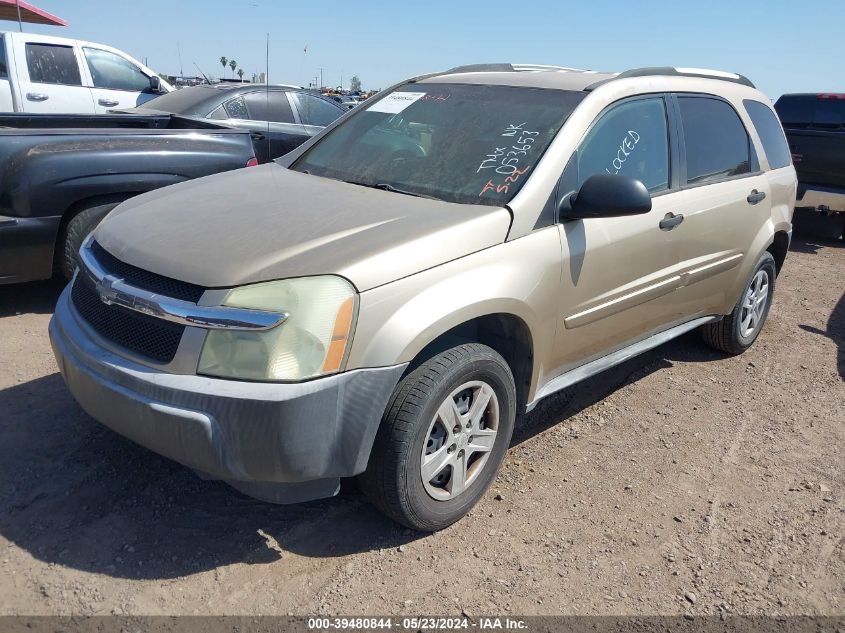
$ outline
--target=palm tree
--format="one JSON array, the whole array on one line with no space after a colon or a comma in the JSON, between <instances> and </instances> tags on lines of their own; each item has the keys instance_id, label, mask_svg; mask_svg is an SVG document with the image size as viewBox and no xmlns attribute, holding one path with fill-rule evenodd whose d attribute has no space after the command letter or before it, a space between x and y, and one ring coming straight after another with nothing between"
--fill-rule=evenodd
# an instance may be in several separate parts
<instances>
[{"instance_id":1,"label":"palm tree","mask_svg":"<svg viewBox=\"0 0 845 633\"><path fill-rule=\"evenodd\" d=\"M221 56L219 61L223 67L224 71L224 76L225 74L225 70L228 63L228 59L224 56Z\"/></svg>"},{"instance_id":2,"label":"palm tree","mask_svg":"<svg viewBox=\"0 0 845 633\"><path fill-rule=\"evenodd\" d=\"M236 60L232 59L229 61L229 65L232 70L234 76L234 72L237 67L238 64L237 64Z\"/></svg>"},{"instance_id":3,"label":"palm tree","mask_svg":"<svg viewBox=\"0 0 845 633\"><path fill-rule=\"evenodd\" d=\"M241 80L242 83L243 81L244 70L241 68L240 68L237 70L237 74Z\"/></svg>"}]
</instances>

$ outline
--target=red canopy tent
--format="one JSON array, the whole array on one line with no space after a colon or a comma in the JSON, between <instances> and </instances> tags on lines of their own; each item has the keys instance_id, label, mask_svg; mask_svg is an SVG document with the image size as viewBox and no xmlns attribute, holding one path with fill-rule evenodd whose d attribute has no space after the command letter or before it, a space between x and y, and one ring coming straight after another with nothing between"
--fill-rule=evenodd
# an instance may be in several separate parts
<instances>
[{"instance_id":1,"label":"red canopy tent","mask_svg":"<svg viewBox=\"0 0 845 633\"><path fill-rule=\"evenodd\" d=\"M38 24L43 24L59 26L67 26L66 21L45 11L27 3L21 0L0 0L0 20L5 20Z\"/></svg>"}]
</instances>

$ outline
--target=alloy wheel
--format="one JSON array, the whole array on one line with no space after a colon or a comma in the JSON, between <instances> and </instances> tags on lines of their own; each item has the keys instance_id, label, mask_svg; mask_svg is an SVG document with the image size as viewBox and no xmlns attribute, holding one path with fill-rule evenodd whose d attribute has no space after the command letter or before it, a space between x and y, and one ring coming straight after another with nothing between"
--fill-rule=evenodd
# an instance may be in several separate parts
<instances>
[{"instance_id":1,"label":"alloy wheel","mask_svg":"<svg viewBox=\"0 0 845 633\"><path fill-rule=\"evenodd\" d=\"M769 277L766 270L761 269L754 276L746 291L742 306L740 318L740 333L743 338L749 338L759 329L762 324L768 300L769 286Z\"/></svg>"},{"instance_id":2,"label":"alloy wheel","mask_svg":"<svg viewBox=\"0 0 845 633\"><path fill-rule=\"evenodd\" d=\"M421 475L425 490L433 498L439 501L446 501L459 496L477 481L488 460L496 440L500 414L499 401L493 388L484 381L472 381L463 384L456 389L442 402L429 426L421 457Z\"/></svg>"}]
</instances>

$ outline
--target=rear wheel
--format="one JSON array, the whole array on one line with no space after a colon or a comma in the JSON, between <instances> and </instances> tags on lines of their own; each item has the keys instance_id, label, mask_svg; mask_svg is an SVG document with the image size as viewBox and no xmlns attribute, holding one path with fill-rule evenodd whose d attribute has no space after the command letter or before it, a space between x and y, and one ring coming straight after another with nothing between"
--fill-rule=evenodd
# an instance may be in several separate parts
<instances>
[{"instance_id":1,"label":"rear wheel","mask_svg":"<svg viewBox=\"0 0 845 633\"><path fill-rule=\"evenodd\" d=\"M717 322L707 324L702 327L702 334L705 342L712 347L731 354L740 354L751 346L759 334L767 317L773 296L776 273L775 261L771 253L765 252L758 261L751 278L730 315Z\"/></svg>"},{"instance_id":2,"label":"rear wheel","mask_svg":"<svg viewBox=\"0 0 845 633\"><path fill-rule=\"evenodd\" d=\"M430 531L442 529L464 516L478 501L494 479L509 445L513 429L516 407L514 381L508 365L500 355L490 348L479 344L466 344L449 349L427 361L406 376L398 385L382 420L367 470L361 477L361 486L368 498L383 512L401 524L417 530Z\"/></svg>"},{"instance_id":3,"label":"rear wheel","mask_svg":"<svg viewBox=\"0 0 845 633\"><path fill-rule=\"evenodd\" d=\"M67 280L71 280L78 263L78 252L85 239L108 213L120 203L114 202L84 209L76 213L65 225L60 235L56 251L56 256L58 272Z\"/></svg>"}]
</instances>

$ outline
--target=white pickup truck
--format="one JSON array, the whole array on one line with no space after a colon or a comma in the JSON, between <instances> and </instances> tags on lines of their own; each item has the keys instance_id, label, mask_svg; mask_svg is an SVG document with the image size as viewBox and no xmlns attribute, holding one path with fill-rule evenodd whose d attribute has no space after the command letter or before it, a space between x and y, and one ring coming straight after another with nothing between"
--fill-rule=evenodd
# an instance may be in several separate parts
<instances>
[{"instance_id":1,"label":"white pickup truck","mask_svg":"<svg viewBox=\"0 0 845 633\"><path fill-rule=\"evenodd\" d=\"M0 32L0 112L51 113L73 113L90 114L105 113L111 109L136 107L162 93L170 92L174 89L156 73L120 50L100 44L70 39L18 32Z\"/></svg>"}]
</instances>

